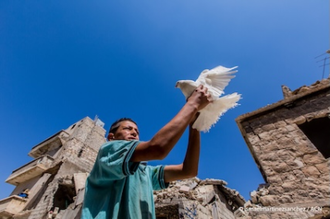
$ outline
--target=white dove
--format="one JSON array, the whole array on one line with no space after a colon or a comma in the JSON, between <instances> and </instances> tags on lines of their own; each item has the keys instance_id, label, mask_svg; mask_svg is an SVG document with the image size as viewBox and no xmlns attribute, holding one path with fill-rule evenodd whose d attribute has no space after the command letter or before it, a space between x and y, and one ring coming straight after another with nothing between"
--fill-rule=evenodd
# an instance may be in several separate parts
<instances>
[{"instance_id":1,"label":"white dove","mask_svg":"<svg viewBox=\"0 0 330 219\"><path fill-rule=\"evenodd\" d=\"M200 131L208 132L211 126L216 124L220 117L229 109L236 106L238 101L242 95L235 93L218 98L220 95L224 94L224 89L228 84L231 79L235 77L233 74L237 72L236 66L232 68L228 68L221 66L215 68L210 70L203 70L196 81L188 80L178 80L175 87L180 88L182 92L187 99L196 88L201 84L209 89L207 90L211 95L213 102L209 104L204 108L200 111L200 115L194 123L192 127Z\"/></svg>"}]
</instances>

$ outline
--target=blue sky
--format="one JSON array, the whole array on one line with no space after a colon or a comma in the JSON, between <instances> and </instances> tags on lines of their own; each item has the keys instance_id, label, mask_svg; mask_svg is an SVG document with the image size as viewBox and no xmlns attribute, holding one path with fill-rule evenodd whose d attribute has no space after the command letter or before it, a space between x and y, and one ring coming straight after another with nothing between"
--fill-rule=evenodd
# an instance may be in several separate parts
<instances>
[{"instance_id":1,"label":"blue sky","mask_svg":"<svg viewBox=\"0 0 330 219\"><path fill-rule=\"evenodd\" d=\"M15 187L4 182L13 170L32 160L27 154L31 148L48 137L87 116L93 118L98 115L107 130L113 121L121 117L130 117L137 121L141 134L141 140L148 140L179 111L185 102L183 95L174 86L178 79L196 79L202 70L220 65L228 67L239 66L237 75L225 89L226 95L236 91L244 96L239 106L227 112L209 133L202 134L202 146L198 178L215 178L227 181L229 187L238 191L248 200L250 191L257 189L258 185L264 182L235 122L236 117L282 99L281 84L287 85L293 90L303 85L309 85L322 78L323 69L317 61L328 56L315 57L329 49L329 1L325 0L271 0L267 1L255 0L163 1L132 0L120 1L44 1L0 1L0 115L0 147L0 199L7 197ZM186 132L175 148L165 160L150 162L154 164L176 164L182 162L186 148L187 138ZM325 77L329 76L329 66L325 67Z\"/></svg>"}]
</instances>

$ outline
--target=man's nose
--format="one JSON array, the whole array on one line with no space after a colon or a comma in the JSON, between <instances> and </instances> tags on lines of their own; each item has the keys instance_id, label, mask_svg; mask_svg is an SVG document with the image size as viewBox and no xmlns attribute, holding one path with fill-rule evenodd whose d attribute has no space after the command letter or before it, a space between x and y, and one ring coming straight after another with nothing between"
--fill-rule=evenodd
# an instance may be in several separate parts
<instances>
[{"instance_id":1,"label":"man's nose","mask_svg":"<svg viewBox=\"0 0 330 219\"><path fill-rule=\"evenodd\" d=\"M137 132L134 130L132 130L131 132L131 136L132 134L135 138L137 136Z\"/></svg>"}]
</instances>

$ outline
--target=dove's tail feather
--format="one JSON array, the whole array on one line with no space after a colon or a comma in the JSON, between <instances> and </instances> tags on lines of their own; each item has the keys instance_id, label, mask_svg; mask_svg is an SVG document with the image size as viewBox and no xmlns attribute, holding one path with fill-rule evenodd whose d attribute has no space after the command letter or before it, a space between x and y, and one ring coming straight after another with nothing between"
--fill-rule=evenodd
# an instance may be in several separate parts
<instances>
[{"instance_id":1,"label":"dove's tail feather","mask_svg":"<svg viewBox=\"0 0 330 219\"><path fill-rule=\"evenodd\" d=\"M241 99L241 95L236 93L232 93L234 94L227 95L216 100L212 103L209 104L201 111L199 116L195 122L194 121L193 127L199 131L208 132L211 127L211 126L216 124L220 117L229 109L234 107L238 105L237 102Z\"/></svg>"}]
</instances>

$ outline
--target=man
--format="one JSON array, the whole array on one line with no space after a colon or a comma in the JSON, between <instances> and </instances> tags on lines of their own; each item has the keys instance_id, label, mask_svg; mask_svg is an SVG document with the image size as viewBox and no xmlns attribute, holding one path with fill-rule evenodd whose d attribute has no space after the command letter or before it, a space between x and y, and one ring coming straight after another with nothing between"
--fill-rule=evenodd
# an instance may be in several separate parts
<instances>
[{"instance_id":1,"label":"man","mask_svg":"<svg viewBox=\"0 0 330 219\"><path fill-rule=\"evenodd\" d=\"M92 218L99 219L107 218L124 219L128 218L135 219L155 218L155 209L153 199L153 190L165 189L171 181L189 178L196 176L198 171L198 167L200 146L200 133L191 127L198 115L198 111L202 109L211 102L211 96L207 93L207 89L201 85L194 91L180 111L171 121L158 131L151 140L143 142L139 141L139 131L137 125L133 120L126 118L117 121L111 127L108 136L108 142L101 146L100 150L93 168L86 182L85 195L84 203L82 213L82 219L88 219ZM187 151L183 163L178 165L160 166L152 167L140 162L152 160L160 160L165 158L175 145L182 135L189 124L189 135Z\"/></svg>"}]
</instances>

